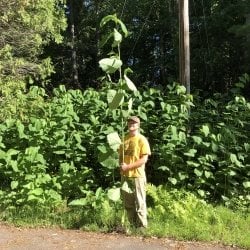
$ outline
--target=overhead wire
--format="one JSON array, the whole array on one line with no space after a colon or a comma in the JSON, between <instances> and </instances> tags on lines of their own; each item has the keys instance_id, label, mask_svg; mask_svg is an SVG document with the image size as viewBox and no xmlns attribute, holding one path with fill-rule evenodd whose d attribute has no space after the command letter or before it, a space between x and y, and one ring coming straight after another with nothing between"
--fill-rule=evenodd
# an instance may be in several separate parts
<instances>
[{"instance_id":1,"label":"overhead wire","mask_svg":"<svg viewBox=\"0 0 250 250\"><path fill-rule=\"evenodd\" d=\"M205 34L207 46L208 55L210 55L210 49L208 35L207 29L206 18L204 7L204 3L203 0L202 1L202 12L204 23ZM205 62L207 62L205 54L203 54L203 59L205 67L206 77L208 73L207 63ZM201 43L203 43L203 41L201 33L201 29L199 23L197 25L199 33L199 38ZM195 0L193 0L194 11L196 16L197 16L197 12Z\"/></svg>"},{"instance_id":2,"label":"overhead wire","mask_svg":"<svg viewBox=\"0 0 250 250\"><path fill-rule=\"evenodd\" d=\"M127 1L128 0L125 0L123 4L122 12L121 13L121 17L119 18L122 18L124 11Z\"/></svg>"},{"instance_id":3,"label":"overhead wire","mask_svg":"<svg viewBox=\"0 0 250 250\"><path fill-rule=\"evenodd\" d=\"M203 13L204 25L206 37L207 44L208 50L209 56L210 54L210 47L208 38L207 25L205 11L204 5L204 1L202 0L202 7Z\"/></svg>"},{"instance_id":4,"label":"overhead wire","mask_svg":"<svg viewBox=\"0 0 250 250\"><path fill-rule=\"evenodd\" d=\"M155 6L155 0L154 0L153 4L151 6L151 8L150 8L148 13L142 26L140 30L139 34L136 39L133 47L130 53L129 57L132 55L138 42L140 37L141 37L142 32L147 22L152 11L154 6Z\"/></svg>"}]
</instances>

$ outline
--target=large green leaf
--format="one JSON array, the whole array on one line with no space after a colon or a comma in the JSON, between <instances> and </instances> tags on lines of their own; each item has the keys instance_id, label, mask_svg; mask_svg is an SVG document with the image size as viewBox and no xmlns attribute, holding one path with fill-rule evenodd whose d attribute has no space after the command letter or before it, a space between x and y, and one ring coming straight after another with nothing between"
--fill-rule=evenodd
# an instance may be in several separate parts
<instances>
[{"instance_id":1,"label":"large green leaf","mask_svg":"<svg viewBox=\"0 0 250 250\"><path fill-rule=\"evenodd\" d=\"M102 27L107 24L110 20L111 21L115 22L115 24L119 24L126 38L128 35L129 34L127 29L124 23L119 19L118 19L116 14L113 15L108 15L103 18L100 23L100 27Z\"/></svg>"},{"instance_id":2,"label":"large green leaf","mask_svg":"<svg viewBox=\"0 0 250 250\"><path fill-rule=\"evenodd\" d=\"M205 171L204 174L205 172L205 177L208 178L213 174L209 171Z\"/></svg>"},{"instance_id":3,"label":"large green leaf","mask_svg":"<svg viewBox=\"0 0 250 250\"><path fill-rule=\"evenodd\" d=\"M19 134L19 138L21 139L24 138L28 138L27 135L24 134L24 126L21 122L21 121L18 120L16 124Z\"/></svg>"},{"instance_id":4,"label":"large green leaf","mask_svg":"<svg viewBox=\"0 0 250 250\"><path fill-rule=\"evenodd\" d=\"M121 190L127 193L133 193L133 189L131 183L127 182L129 181L125 181L122 183Z\"/></svg>"},{"instance_id":5,"label":"large green leaf","mask_svg":"<svg viewBox=\"0 0 250 250\"><path fill-rule=\"evenodd\" d=\"M106 158L99 162L103 165L101 166L103 166L109 169L112 169L117 168L118 164L118 160L111 156L110 156Z\"/></svg>"},{"instance_id":6,"label":"large green leaf","mask_svg":"<svg viewBox=\"0 0 250 250\"><path fill-rule=\"evenodd\" d=\"M206 137L209 135L210 131L209 127L207 125L203 125L201 129L201 131L205 136Z\"/></svg>"},{"instance_id":7,"label":"large green leaf","mask_svg":"<svg viewBox=\"0 0 250 250\"><path fill-rule=\"evenodd\" d=\"M117 151L120 146L121 142L121 140L117 132L113 132L107 135L107 140L110 147L115 151Z\"/></svg>"},{"instance_id":8,"label":"large green leaf","mask_svg":"<svg viewBox=\"0 0 250 250\"><path fill-rule=\"evenodd\" d=\"M100 152L99 151L98 157L99 161L101 164L101 165L110 169L116 168L118 165L118 161L116 156L115 155L113 150L109 147L108 149L103 147L101 147L99 146L98 148Z\"/></svg>"},{"instance_id":9,"label":"large green leaf","mask_svg":"<svg viewBox=\"0 0 250 250\"><path fill-rule=\"evenodd\" d=\"M19 172L18 165L16 160L10 160L9 164L10 164L14 172Z\"/></svg>"},{"instance_id":10,"label":"large green leaf","mask_svg":"<svg viewBox=\"0 0 250 250\"><path fill-rule=\"evenodd\" d=\"M73 206L84 206L88 204L88 202L86 198L80 198L82 199L77 199L70 202L68 205Z\"/></svg>"},{"instance_id":11,"label":"large green leaf","mask_svg":"<svg viewBox=\"0 0 250 250\"><path fill-rule=\"evenodd\" d=\"M127 35L129 34L127 29L125 25L122 21L118 19L119 20L117 20L120 25L125 37L129 36Z\"/></svg>"},{"instance_id":12,"label":"large green leaf","mask_svg":"<svg viewBox=\"0 0 250 250\"><path fill-rule=\"evenodd\" d=\"M32 195L39 196L43 194L43 189L41 188L36 188L34 189L29 191L28 194L30 195L34 194Z\"/></svg>"},{"instance_id":13,"label":"large green leaf","mask_svg":"<svg viewBox=\"0 0 250 250\"><path fill-rule=\"evenodd\" d=\"M133 91L136 91L137 89L133 82L125 75L124 74L124 78L128 88Z\"/></svg>"},{"instance_id":14,"label":"large green leaf","mask_svg":"<svg viewBox=\"0 0 250 250\"><path fill-rule=\"evenodd\" d=\"M250 181L245 181L247 182L243 182L244 189L245 188L250 188Z\"/></svg>"},{"instance_id":15,"label":"large green leaf","mask_svg":"<svg viewBox=\"0 0 250 250\"><path fill-rule=\"evenodd\" d=\"M236 154L232 154L231 152L230 157L231 162L235 164L236 166L241 167L242 167L242 166L241 162L237 159L237 155Z\"/></svg>"},{"instance_id":16,"label":"large green leaf","mask_svg":"<svg viewBox=\"0 0 250 250\"><path fill-rule=\"evenodd\" d=\"M169 177L168 180L174 185L178 184L177 183L177 182L176 178Z\"/></svg>"},{"instance_id":17,"label":"large green leaf","mask_svg":"<svg viewBox=\"0 0 250 250\"><path fill-rule=\"evenodd\" d=\"M0 151L0 159L5 159L6 155L6 152L5 152L1 150Z\"/></svg>"},{"instance_id":18,"label":"large green leaf","mask_svg":"<svg viewBox=\"0 0 250 250\"><path fill-rule=\"evenodd\" d=\"M116 14L112 15L108 15L102 18L102 19L100 23L100 27L103 27L106 23L110 21L115 21L113 22L117 23L117 18Z\"/></svg>"},{"instance_id":19,"label":"large green leaf","mask_svg":"<svg viewBox=\"0 0 250 250\"><path fill-rule=\"evenodd\" d=\"M119 200L120 198L120 188L112 188L108 190L108 198L111 200L115 202Z\"/></svg>"},{"instance_id":20,"label":"large green leaf","mask_svg":"<svg viewBox=\"0 0 250 250\"><path fill-rule=\"evenodd\" d=\"M203 172L197 169L197 168L193 170L195 171L193 172L197 175L195 176L201 177L203 173Z\"/></svg>"},{"instance_id":21,"label":"large green leaf","mask_svg":"<svg viewBox=\"0 0 250 250\"><path fill-rule=\"evenodd\" d=\"M199 189L197 190L199 191L197 191L200 196L203 197L205 196L205 192L203 190Z\"/></svg>"},{"instance_id":22,"label":"large green leaf","mask_svg":"<svg viewBox=\"0 0 250 250\"><path fill-rule=\"evenodd\" d=\"M200 164L193 161L188 161L186 162L188 166L195 167L201 166L200 165Z\"/></svg>"},{"instance_id":23,"label":"large green leaf","mask_svg":"<svg viewBox=\"0 0 250 250\"><path fill-rule=\"evenodd\" d=\"M7 155L10 156L19 154L20 151L19 151L15 149L12 148L7 151Z\"/></svg>"},{"instance_id":24,"label":"large green leaf","mask_svg":"<svg viewBox=\"0 0 250 250\"><path fill-rule=\"evenodd\" d=\"M115 109L117 108L123 103L124 99L124 93L122 92L117 92L114 97L111 103L109 103L109 108L111 109Z\"/></svg>"},{"instance_id":25,"label":"large green leaf","mask_svg":"<svg viewBox=\"0 0 250 250\"><path fill-rule=\"evenodd\" d=\"M196 149L191 149L187 152L183 154L190 157L194 157L197 151Z\"/></svg>"},{"instance_id":26,"label":"large green leaf","mask_svg":"<svg viewBox=\"0 0 250 250\"><path fill-rule=\"evenodd\" d=\"M52 152L55 154L62 155L66 154L65 153L65 151L63 150L56 150Z\"/></svg>"},{"instance_id":27,"label":"large green leaf","mask_svg":"<svg viewBox=\"0 0 250 250\"><path fill-rule=\"evenodd\" d=\"M26 159L30 161L31 162L37 161L38 152L40 148L38 145L38 147L34 147L32 146L28 148L27 147L25 151L26 157Z\"/></svg>"},{"instance_id":28,"label":"large green leaf","mask_svg":"<svg viewBox=\"0 0 250 250\"><path fill-rule=\"evenodd\" d=\"M112 47L117 47L122 41L122 36L115 28L114 30L114 34L113 32L114 36L114 41L112 45Z\"/></svg>"},{"instance_id":29,"label":"large green leaf","mask_svg":"<svg viewBox=\"0 0 250 250\"><path fill-rule=\"evenodd\" d=\"M103 71L107 73L107 74L111 74L117 71L122 65L122 61L120 59L114 58L104 58L99 61L99 64Z\"/></svg>"},{"instance_id":30,"label":"large green leaf","mask_svg":"<svg viewBox=\"0 0 250 250\"><path fill-rule=\"evenodd\" d=\"M17 188L17 187L19 183L18 181L11 181L11 188L12 190Z\"/></svg>"},{"instance_id":31,"label":"large green leaf","mask_svg":"<svg viewBox=\"0 0 250 250\"><path fill-rule=\"evenodd\" d=\"M103 35L99 44L100 48L101 48L107 43L109 39L113 37L113 34L112 33L108 33L110 34Z\"/></svg>"},{"instance_id":32,"label":"large green leaf","mask_svg":"<svg viewBox=\"0 0 250 250\"><path fill-rule=\"evenodd\" d=\"M128 112L129 114L132 110L133 103L133 99L131 97L128 102Z\"/></svg>"},{"instance_id":33,"label":"large green leaf","mask_svg":"<svg viewBox=\"0 0 250 250\"><path fill-rule=\"evenodd\" d=\"M107 91L107 99L108 103L111 103L113 99L117 92L116 90L110 89Z\"/></svg>"},{"instance_id":34,"label":"large green leaf","mask_svg":"<svg viewBox=\"0 0 250 250\"><path fill-rule=\"evenodd\" d=\"M77 142L80 143L82 142L80 133L75 133L74 136Z\"/></svg>"},{"instance_id":35,"label":"large green leaf","mask_svg":"<svg viewBox=\"0 0 250 250\"><path fill-rule=\"evenodd\" d=\"M170 125L171 129L172 136L171 137L172 140L178 140L177 127L173 125Z\"/></svg>"},{"instance_id":36,"label":"large green leaf","mask_svg":"<svg viewBox=\"0 0 250 250\"><path fill-rule=\"evenodd\" d=\"M195 140L193 141L199 145L200 143L201 145L202 139L202 138L198 136L192 136L192 139Z\"/></svg>"}]
</instances>

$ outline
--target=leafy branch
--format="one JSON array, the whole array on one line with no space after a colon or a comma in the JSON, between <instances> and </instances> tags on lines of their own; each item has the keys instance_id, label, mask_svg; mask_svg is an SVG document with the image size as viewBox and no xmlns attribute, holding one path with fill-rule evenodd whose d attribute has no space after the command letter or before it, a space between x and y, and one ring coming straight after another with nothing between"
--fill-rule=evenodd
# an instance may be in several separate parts
<instances>
[{"instance_id":1,"label":"leafy branch","mask_svg":"<svg viewBox=\"0 0 250 250\"><path fill-rule=\"evenodd\" d=\"M119 149L120 145L124 143L124 119L126 119L132 111L133 101L132 97L128 91L136 92L137 90L135 85L128 76L128 74L133 72L130 68L122 69L123 63L121 59L121 54L120 50L123 37L127 37L129 33L124 23L115 15L109 15L105 17L101 20L100 26L104 27L107 23L112 22L115 24L115 28L109 33L105 36L101 44L102 46L107 43L111 39L113 39L111 47L112 47L112 51L109 53L109 57L101 59L99 62L100 68L104 71L107 76L109 82L113 83L111 75L119 71L119 77L118 81L116 85L118 89L108 89L107 96L108 105L110 110L114 110L119 109L120 113L122 133L122 141L117 132L112 132L107 135L107 140L109 145L113 151L117 151ZM114 201L118 200L120 196L120 188L116 188L109 190L108 194L110 199ZM124 149L122 149L122 162L124 158ZM127 97L129 101L125 102L125 97ZM111 157L111 155L107 155L107 157Z\"/></svg>"}]
</instances>

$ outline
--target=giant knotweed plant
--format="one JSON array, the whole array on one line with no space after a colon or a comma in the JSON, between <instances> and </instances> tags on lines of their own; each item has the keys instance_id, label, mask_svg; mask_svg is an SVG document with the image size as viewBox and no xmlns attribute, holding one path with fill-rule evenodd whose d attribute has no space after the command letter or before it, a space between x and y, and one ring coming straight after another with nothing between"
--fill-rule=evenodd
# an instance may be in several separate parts
<instances>
[{"instance_id":1,"label":"giant knotweed plant","mask_svg":"<svg viewBox=\"0 0 250 250\"><path fill-rule=\"evenodd\" d=\"M99 65L105 73L106 78L108 82L113 83L109 86L114 86L114 89L108 89L107 94L108 107L112 111L116 110L120 113L120 117L121 129L120 133L122 138L120 138L118 132L113 132L107 135L107 140L109 145L113 151L117 151L124 139L124 120L126 120L132 111L134 93L137 89L133 82L129 78L127 74L133 71L129 68L122 69L123 63L121 59L120 47L124 36L126 38L129 34L127 29L123 22L115 15L109 15L105 17L101 20L100 26L103 27L108 23L112 22L115 26L112 31L105 36L103 45L112 39L113 39L112 46L111 44L112 49L107 58L104 58L99 61ZM119 199L119 189L109 189L109 198L115 201ZM119 75L118 80L115 81L113 80L118 73ZM124 150L122 153L122 159L124 156Z\"/></svg>"}]
</instances>

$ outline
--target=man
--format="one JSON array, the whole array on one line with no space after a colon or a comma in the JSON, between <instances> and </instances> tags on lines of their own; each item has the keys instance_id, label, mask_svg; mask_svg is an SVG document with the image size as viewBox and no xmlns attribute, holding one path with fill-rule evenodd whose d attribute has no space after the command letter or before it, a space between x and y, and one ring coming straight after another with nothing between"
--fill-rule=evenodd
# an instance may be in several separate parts
<instances>
[{"instance_id":1,"label":"man","mask_svg":"<svg viewBox=\"0 0 250 250\"><path fill-rule=\"evenodd\" d=\"M133 225L140 227L147 227L147 219L146 196L146 182L145 165L151 152L149 144L147 140L144 136L140 134L139 130L140 126L140 120L137 116L133 116L128 119L128 127L129 133L125 136L123 144L120 148L119 153L120 167L122 183L122 196L125 208L127 212L129 222Z\"/></svg>"}]
</instances>

